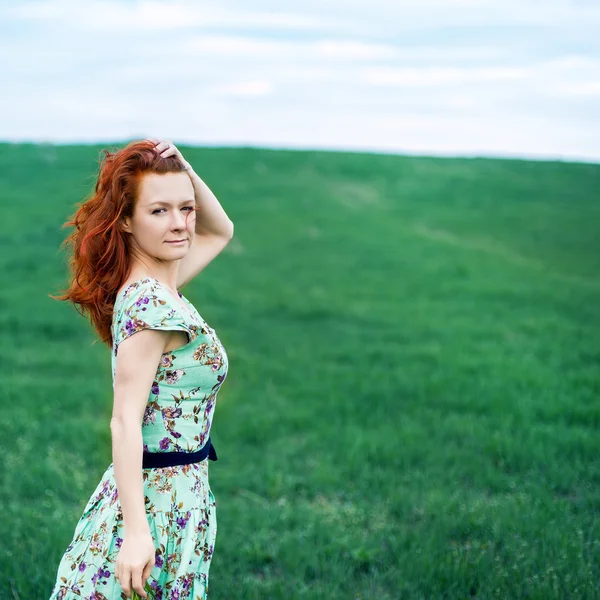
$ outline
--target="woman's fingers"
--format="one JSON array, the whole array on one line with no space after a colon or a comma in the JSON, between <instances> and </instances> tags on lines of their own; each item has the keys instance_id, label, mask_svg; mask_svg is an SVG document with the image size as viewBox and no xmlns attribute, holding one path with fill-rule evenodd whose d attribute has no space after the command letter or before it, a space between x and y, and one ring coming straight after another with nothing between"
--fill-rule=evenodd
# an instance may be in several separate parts
<instances>
[{"instance_id":1,"label":"woman's fingers","mask_svg":"<svg viewBox=\"0 0 600 600\"><path fill-rule=\"evenodd\" d=\"M131 571L124 568L122 571L122 577L119 581L123 591L128 599L131 597Z\"/></svg>"},{"instance_id":2,"label":"woman's fingers","mask_svg":"<svg viewBox=\"0 0 600 600\"><path fill-rule=\"evenodd\" d=\"M149 563L150 568L136 570L129 570L123 569L121 574L117 578L126 597L131 599L134 591L142 598L147 598L147 593L144 588L145 581L149 576L154 564L155 563ZM115 569L115 576L117 572Z\"/></svg>"},{"instance_id":3,"label":"woman's fingers","mask_svg":"<svg viewBox=\"0 0 600 600\"><path fill-rule=\"evenodd\" d=\"M118 560L115 569L115 576L119 582L120 585L123 586L122 581L123 581L122 574L122 572Z\"/></svg>"},{"instance_id":4,"label":"woman's fingers","mask_svg":"<svg viewBox=\"0 0 600 600\"><path fill-rule=\"evenodd\" d=\"M155 138L145 138L155 144L155 148L154 149L160 156L164 158L175 155L179 156L180 154L178 148L174 145L172 141L168 140L162 140Z\"/></svg>"},{"instance_id":5,"label":"woman's fingers","mask_svg":"<svg viewBox=\"0 0 600 600\"><path fill-rule=\"evenodd\" d=\"M155 146L155 150L162 156L160 157L165 157L173 155L177 153L177 148L170 141L164 140Z\"/></svg>"},{"instance_id":6,"label":"woman's fingers","mask_svg":"<svg viewBox=\"0 0 600 600\"><path fill-rule=\"evenodd\" d=\"M132 575L133 588L136 592L141 598L146 598L147 594L143 586L142 572L141 570L135 571Z\"/></svg>"},{"instance_id":7,"label":"woman's fingers","mask_svg":"<svg viewBox=\"0 0 600 600\"><path fill-rule=\"evenodd\" d=\"M149 141L155 145L155 150L159 151L159 150L168 148L171 143L171 142L167 140L163 140L156 138L145 138L147 142L148 141Z\"/></svg>"},{"instance_id":8,"label":"woman's fingers","mask_svg":"<svg viewBox=\"0 0 600 600\"><path fill-rule=\"evenodd\" d=\"M161 152L161 157L173 156L178 155L181 159L180 153L177 147L172 144L165 149L165 150Z\"/></svg>"},{"instance_id":9,"label":"woman's fingers","mask_svg":"<svg viewBox=\"0 0 600 600\"><path fill-rule=\"evenodd\" d=\"M155 560L153 559L147 563L142 574L142 584L145 585L147 580L150 576L153 569L155 565Z\"/></svg>"},{"instance_id":10,"label":"woman's fingers","mask_svg":"<svg viewBox=\"0 0 600 600\"><path fill-rule=\"evenodd\" d=\"M161 152L169 148L170 146L171 145L167 142L163 140L164 141L159 141L155 148L156 151Z\"/></svg>"}]
</instances>

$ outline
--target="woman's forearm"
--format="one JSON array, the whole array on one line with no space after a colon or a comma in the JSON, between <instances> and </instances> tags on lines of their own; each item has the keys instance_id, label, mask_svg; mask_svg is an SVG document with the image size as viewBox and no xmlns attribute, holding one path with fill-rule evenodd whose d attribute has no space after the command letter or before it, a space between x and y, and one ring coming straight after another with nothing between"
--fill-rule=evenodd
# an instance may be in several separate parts
<instances>
[{"instance_id":1,"label":"woman's forearm","mask_svg":"<svg viewBox=\"0 0 600 600\"><path fill-rule=\"evenodd\" d=\"M195 233L200 235L205 234L211 234L218 235L229 238L233 236L233 223L229 218L216 197L204 181L199 176L187 162L187 171L192 181L195 193L196 203L197 208L196 217Z\"/></svg>"},{"instance_id":2,"label":"woman's forearm","mask_svg":"<svg viewBox=\"0 0 600 600\"><path fill-rule=\"evenodd\" d=\"M124 422L118 419L113 419L110 424L112 437L112 447L114 471L118 494L122 511L125 534L137 535L149 532L149 525L146 516L142 474L142 433L139 424Z\"/></svg>"}]
</instances>

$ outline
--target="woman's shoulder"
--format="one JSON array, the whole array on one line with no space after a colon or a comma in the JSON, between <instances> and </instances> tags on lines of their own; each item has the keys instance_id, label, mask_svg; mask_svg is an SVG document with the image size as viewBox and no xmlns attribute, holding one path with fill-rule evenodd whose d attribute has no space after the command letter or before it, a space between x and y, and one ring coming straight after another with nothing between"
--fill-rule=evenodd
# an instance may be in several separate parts
<instances>
[{"instance_id":1,"label":"woman's shoulder","mask_svg":"<svg viewBox=\"0 0 600 600\"><path fill-rule=\"evenodd\" d=\"M153 293L153 292L156 287L156 283L154 279L150 277L145 277L124 284L117 293L114 304L114 313L120 312L131 307L132 303L138 301L140 297L148 296Z\"/></svg>"},{"instance_id":2,"label":"woman's shoulder","mask_svg":"<svg viewBox=\"0 0 600 600\"><path fill-rule=\"evenodd\" d=\"M116 296L115 306L121 300L126 300L144 293L152 293L159 287L159 283L157 279L146 275L145 277L131 281L122 285Z\"/></svg>"},{"instance_id":3,"label":"woman's shoulder","mask_svg":"<svg viewBox=\"0 0 600 600\"><path fill-rule=\"evenodd\" d=\"M139 330L148 328L159 329L187 329L186 325L174 300L166 289L154 278L148 276L124 285L117 295L113 311L112 329L114 338L119 341Z\"/></svg>"},{"instance_id":4,"label":"woman's shoulder","mask_svg":"<svg viewBox=\"0 0 600 600\"><path fill-rule=\"evenodd\" d=\"M163 316L173 316L177 311L173 300L170 295L160 283L157 279L147 276L124 285L117 294L113 310L113 325L124 317L141 317L156 314Z\"/></svg>"}]
</instances>

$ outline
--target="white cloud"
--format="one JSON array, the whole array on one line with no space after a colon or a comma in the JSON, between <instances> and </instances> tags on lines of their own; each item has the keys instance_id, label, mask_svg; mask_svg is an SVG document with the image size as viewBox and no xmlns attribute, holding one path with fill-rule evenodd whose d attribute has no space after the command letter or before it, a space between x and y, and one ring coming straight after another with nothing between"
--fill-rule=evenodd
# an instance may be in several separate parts
<instances>
[{"instance_id":1,"label":"white cloud","mask_svg":"<svg viewBox=\"0 0 600 600\"><path fill-rule=\"evenodd\" d=\"M561 87L557 92L565 96L586 97L600 97L600 81L592 81L575 84L568 84Z\"/></svg>"},{"instance_id":2,"label":"white cloud","mask_svg":"<svg viewBox=\"0 0 600 600\"><path fill-rule=\"evenodd\" d=\"M382 44L357 41L349 39L323 39L316 41L308 40L262 39L239 36L206 34L198 32L175 44L172 51L176 53L183 53L193 52L209 55L242 57L246 58L253 57L275 61L294 59L305 61L326 59L335 60L361 60L392 59L400 57L402 53L399 48L391 44Z\"/></svg>"},{"instance_id":3,"label":"white cloud","mask_svg":"<svg viewBox=\"0 0 600 600\"><path fill-rule=\"evenodd\" d=\"M399 86L403 87L410 86L433 87L470 83L481 83L499 81L521 80L528 76L528 70L524 68L514 68L500 67L478 68L435 67L417 68L370 67L362 70L360 75L366 84L381 86Z\"/></svg>"},{"instance_id":4,"label":"white cloud","mask_svg":"<svg viewBox=\"0 0 600 600\"><path fill-rule=\"evenodd\" d=\"M348 60L360 60L391 59L399 57L401 51L396 46L389 44L380 44L349 40L324 40L309 45L315 54L324 58Z\"/></svg>"},{"instance_id":5,"label":"white cloud","mask_svg":"<svg viewBox=\"0 0 600 600\"><path fill-rule=\"evenodd\" d=\"M272 86L268 81L262 80L256 80L252 81L244 81L233 83L214 86L210 91L213 93L233 96L250 97L257 97L269 95L272 91Z\"/></svg>"},{"instance_id":6,"label":"white cloud","mask_svg":"<svg viewBox=\"0 0 600 600\"><path fill-rule=\"evenodd\" d=\"M374 0L368 2L353 0L306 0L292 10L285 10L280 1L256 0L249 11L247 2L208 2L204 0L140 0L133 2L113 0L33 0L0 7L0 15L5 19L56 23L77 30L113 33L118 32L155 32L195 28L246 28L250 30L333 32L337 35L349 35L362 37L385 36L437 28L503 26L561 27L596 22L600 19L600 7L592 2L579 2L576 7L568 0L550 0L542 4L534 0L506 0L502 2L491 0Z\"/></svg>"},{"instance_id":7,"label":"white cloud","mask_svg":"<svg viewBox=\"0 0 600 600\"><path fill-rule=\"evenodd\" d=\"M371 27L376 23L379 27L379 32L415 30L413 29L461 26L484 26L501 27L507 25L529 25L539 27L551 25L564 25L592 23L600 18L600 7L594 0L573 2L572 0L490 0L389 0L327 0L303 0L302 5L303 14L318 14L329 20L334 20L347 30L357 34L362 27L362 34L372 31ZM274 10L281 6L280 0L255 0L253 6L258 11ZM228 4L232 10L243 5L242 0Z\"/></svg>"},{"instance_id":8,"label":"white cloud","mask_svg":"<svg viewBox=\"0 0 600 600\"><path fill-rule=\"evenodd\" d=\"M133 3L114 0L87 0L83 2L76 0L48 0L21 3L4 10L6 17L35 21L53 21L80 29L111 32L124 31L141 31L146 32L187 28L217 26L240 27L259 26L266 29L296 29L319 28L323 26L322 22L305 15L283 12L262 12L243 10L230 11L218 8L215 4L199 0L195 1L172 0L168 2L155 0L143 0Z\"/></svg>"}]
</instances>

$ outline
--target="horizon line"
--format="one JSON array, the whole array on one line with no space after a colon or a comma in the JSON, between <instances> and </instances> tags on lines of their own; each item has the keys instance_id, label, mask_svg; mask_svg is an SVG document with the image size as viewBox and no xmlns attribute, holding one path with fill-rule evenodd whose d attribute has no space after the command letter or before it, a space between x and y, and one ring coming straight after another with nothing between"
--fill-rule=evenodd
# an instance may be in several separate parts
<instances>
[{"instance_id":1,"label":"horizon line","mask_svg":"<svg viewBox=\"0 0 600 600\"><path fill-rule=\"evenodd\" d=\"M306 145L250 143L242 141L216 142L198 142L172 139L175 145L189 147L233 150L242 149L299 152L322 152L344 154L362 154L425 158L470 159L507 160L521 160L533 162L563 162L579 164L600 164L600 157L595 156L551 153L545 154L488 151L484 150L477 151L445 150L411 150L407 148L391 148L365 145L365 146ZM0 139L0 144L11 145L66 146L126 145L132 141L145 139L144 136L134 136L129 138L115 139L74 139L57 140L26 138Z\"/></svg>"}]
</instances>

